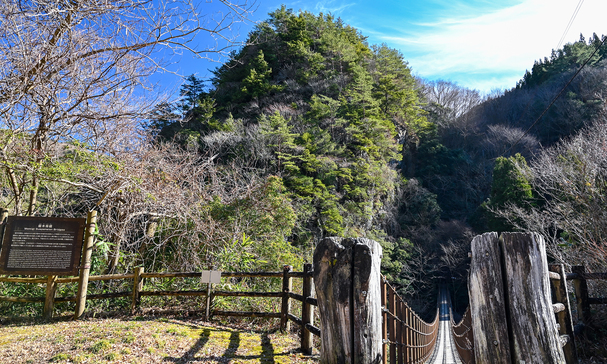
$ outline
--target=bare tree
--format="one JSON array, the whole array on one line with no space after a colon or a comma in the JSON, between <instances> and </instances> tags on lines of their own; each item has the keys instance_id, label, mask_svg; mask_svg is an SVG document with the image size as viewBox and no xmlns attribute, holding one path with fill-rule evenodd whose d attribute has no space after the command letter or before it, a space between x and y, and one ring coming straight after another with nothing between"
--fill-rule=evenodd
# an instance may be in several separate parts
<instances>
[{"instance_id":1,"label":"bare tree","mask_svg":"<svg viewBox=\"0 0 607 364\"><path fill-rule=\"evenodd\" d=\"M231 26L245 18L251 9L251 4L219 0L223 8L206 14L208 3L198 6L191 0L159 1L135 0L6 0L0 8L0 127L3 131L0 160L11 197L9 202L14 214L35 214L38 202L38 195L47 170L59 143L77 141L90 150L107 155L117 155L138 143L136 126L159 100L153 94L148 77L164 67L159 57L163 49L172 52L188 51L206 57L226 52L235 42L232 37ZM214 39L214 43L203 49L195 47L196 36L202 34Z\"/></svg>"},{"instance_id":2,"label":"bare tree","mask_svg":"<svg viewBox=\"0 0 607 364\"><path fill-rule=\"evenodd\" d=\"M587 128L571 140L562 142L556 146L545 151L531 163L532 184L536 193L542 200L535 206L510 206L497 213L522 230L541 232L547 238L549 250L554 259L565 264L585 264L593 269L604 269L604 256L607 251L607 243L605 239L607 232L607 211L605 207L607 202L607 120L601 118L593 127Z\"/></svg>"}]
</instances>

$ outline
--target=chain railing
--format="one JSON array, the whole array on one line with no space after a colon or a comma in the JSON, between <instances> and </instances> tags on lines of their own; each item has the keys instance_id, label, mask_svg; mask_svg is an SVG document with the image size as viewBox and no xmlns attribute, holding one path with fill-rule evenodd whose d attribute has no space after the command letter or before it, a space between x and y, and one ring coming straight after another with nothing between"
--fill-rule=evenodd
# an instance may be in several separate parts
<instances>
[{"instance_id":1,"label":"chain railing","mask_svg":"<svg viewBox=\"0 0 607 364\"><path fill-rule=\"evenodd\" d=\"M438 308L433 323L427 323L418 316L398 294L394 288L393 288L382 275L382 301L383 323L383 363L397 364L409 364L424 363L432 354L438 337L439 317L439 312Z\"/></svg>"}]
</instances>

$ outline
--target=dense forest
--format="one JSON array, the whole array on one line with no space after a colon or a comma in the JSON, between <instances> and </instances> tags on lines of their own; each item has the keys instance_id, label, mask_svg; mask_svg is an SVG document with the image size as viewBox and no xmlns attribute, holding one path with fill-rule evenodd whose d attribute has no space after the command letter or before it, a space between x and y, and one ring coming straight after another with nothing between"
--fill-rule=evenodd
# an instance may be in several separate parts
<instances>
[{"instance_id":1,"label":"dense forest","mask_svg":"<svg viewBox=\"0 0 607 364\"><path fill-rule=\"evenodd\" d=\"M327 236L366 237L379 241L384 250L382 270L418 310L432 306L436 281L448 278L465 301L469 243L473 235L487 231L523 230L538 231L546 236L552 261L600 268L605 252L607 169L605 105L607 90L606 51L599 36L569 44L534 64L513 89L486 96L448 81L415 79L404 55L386 44L370 45L362 33L332 15L293 11L282 6L255 27L242 47L232 53L226 63L216 69L210 84L190 75L182 87L178 101L155 103L152 112L124 111L122 103L105 112L116 117L106 124L103 115L74 113L74 118L60 124L65 116L39 100L24 101L14 118L32 118L37 133L14 127L10 118L2 122L2 168L0 204L16 215L81 216L91 209L100 210L94 269L99 272L118 272L143 264L145 271L203 269L214 266L224 270L277 270L284 264L300 265L310 259L316 242ZM126 80L111 80L100 86L119 94ZM582 71L568 84L569 79L589 59ZM549 107L564 86L564 93ZM101 120L93 128L91 120Z\"/></svg>"}]
</instances>

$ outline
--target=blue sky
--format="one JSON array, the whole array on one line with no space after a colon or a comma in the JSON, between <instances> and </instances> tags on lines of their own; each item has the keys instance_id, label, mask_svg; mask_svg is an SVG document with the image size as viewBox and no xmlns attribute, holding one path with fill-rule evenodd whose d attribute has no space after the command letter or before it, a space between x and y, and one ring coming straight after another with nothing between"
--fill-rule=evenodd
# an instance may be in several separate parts
<instances>
[{"instance_id":1,"label":"blue sky","mask_svg":"<svg viewBox=\"0 0 607 364\"><path fill-rule=\"evenodd\" d=\"M452 81L462 86L486 92L497 89L508 89L514 87L526 70L531 68L534 61L549 55L552 49L556 49L574 13L578 9L577 14L565 36L563 44L576 41L582 32L588 39L595 31L598 35L607 34L607 23L605 19L607 0L507 0L499 1L477 0L407 0L395 1L343 0L297 1L257 0L257 9L251 17L252 22L267 20L267 14L284 4L295 11L304 10L314 13L330 13L341 18L348 24L360 30L367 37L370 44L386 43L390 47L400 50L416 76L433 80L440 79ZM210 76L209 68L215 68L214 64L185 55L178 59L174 59L173 69L184 75L194 74L203 79ZM249 23L233 29L243 41L253 24ZM179 82L174 78L167 77L168 82ZM208 5L214 1L218 5L218 0L205 0ZM202 45L206 39L200 39Z\"/></svg>"}]
</instances>

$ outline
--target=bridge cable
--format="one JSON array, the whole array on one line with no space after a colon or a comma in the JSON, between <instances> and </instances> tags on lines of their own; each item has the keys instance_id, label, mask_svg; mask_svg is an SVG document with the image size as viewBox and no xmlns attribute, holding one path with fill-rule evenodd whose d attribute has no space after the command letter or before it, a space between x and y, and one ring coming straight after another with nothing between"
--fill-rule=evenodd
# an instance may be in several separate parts
<instances>
[{"instance_id":1,"label":"bridge cable","mask_svg":"<svg viewBox=\"0 0 607 364\"><path fill-rule=\"evenodd\" d=\"M580 0L570 19L562 36L556 48L558 50L561 46L577 15L584 1L585 0Z\"/></svg>"},{"instance_id":2,"label":"bridge cable","mask_svg":"<svg viewBox=\"0 0 607 364\"><path fill-rule=\"evenodd\" d=\"M503 156L509 153L529 132L540 120L566 89L587 64L594 56L599 49L605 44L607 40L607 36L603 36L602 42L597 46L593 52L585 61L582 65L569 80L562 88L558 94L553 98L551 102L544 110L541 114L523 134L516 141L511 147L504 152L501 156Z\"/></svg>"}]
</instances>

